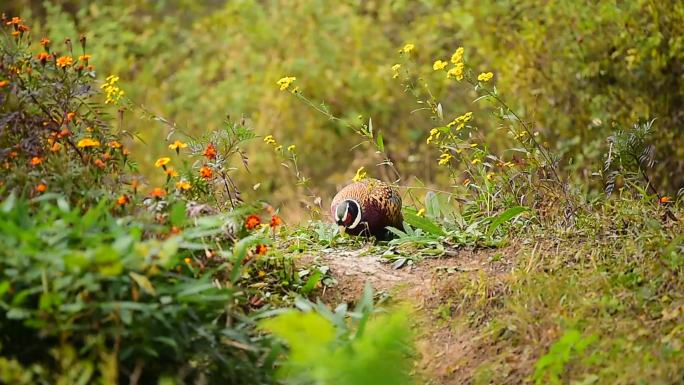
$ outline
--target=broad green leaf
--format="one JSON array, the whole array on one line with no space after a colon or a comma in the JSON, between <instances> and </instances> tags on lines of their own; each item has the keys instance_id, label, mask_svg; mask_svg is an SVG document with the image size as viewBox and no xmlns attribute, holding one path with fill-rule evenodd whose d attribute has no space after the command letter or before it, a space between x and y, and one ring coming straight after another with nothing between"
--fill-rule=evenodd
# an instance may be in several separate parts
<instances>
[{"instance_id":1,"label":"broad green leaf","mask_svg":"<svg viewBox=\"0 0 684 385\"><path fill-rule=\"evenodd\" d=\"M437 235L441 236L445 234L442 228L429 219L417 215L415 209L411 208L404 208L403 211L404 220L411 226L422 230L430 234Z\"/></svg>"},{"instance_id":2,"label":"broad green leaf","mask_svg":"<svg viewBox=\"0 0 684 385\"><path fill-rule=\"evenodd\" d=\"M528 208L521 206L516 206L508 209L502 213L494 217L488 229L487 234L490 238L500 225L509 221L520 214L528 210Z\"/></svg>"}]
</instances>

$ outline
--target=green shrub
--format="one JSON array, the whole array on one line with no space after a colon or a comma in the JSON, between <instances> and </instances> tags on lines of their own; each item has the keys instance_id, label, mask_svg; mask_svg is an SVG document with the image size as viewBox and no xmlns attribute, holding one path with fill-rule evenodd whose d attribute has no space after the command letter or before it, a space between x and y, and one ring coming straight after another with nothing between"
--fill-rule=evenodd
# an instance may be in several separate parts
<instances>
[{"instance_id":1,"label":"green shrub","mask_svg":"<svg viewBox=\"0 0 684 385\"><path fill-rule=\"evenodd\" d=\"M224 224L232 219L225 216L202 218L179 234L164 238L149 238L148 234L158 232L161 228L130 217L113 217L110 211L115 204L105 201L86 211L71 207L63 197L47 196L32 202L12 196L1 205L0 232L0 327L3 383L55 383L77 378L82 383L102 382L109 383L126 382L125 378L139 378L139 383L152 383L165 376L182 383L193 383L203 378L211 383L250 384L269 382L272 364L269 338L254 336L252 329L257 312L245 315L240 305L248 302L245 291L229 285L216 285L212 280L213 273L196 276L199 263L196 256L198 248L223 247ZM233 253L227 248L223 255L226 261L235 261L245 257L246 247L260 240L250 236L242 240ZM12 361L27 371L13 374L7 371ZM232 262L219 267L231 271Z\"/></svg>"}]
</instances>

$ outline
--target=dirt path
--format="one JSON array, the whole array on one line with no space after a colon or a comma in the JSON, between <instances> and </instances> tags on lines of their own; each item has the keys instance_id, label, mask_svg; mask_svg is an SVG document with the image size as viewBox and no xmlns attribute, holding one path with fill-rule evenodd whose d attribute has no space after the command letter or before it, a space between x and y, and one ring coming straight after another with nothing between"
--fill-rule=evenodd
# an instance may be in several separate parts
<instances>
[{"instance_id":1,"label":"dirt path","mask_svg":"<svg viewBox=\"0 0 684 385\"><path fill-rule=\"evenodd\" d=\"M330 267L330 273L337 281L337 285L322 292L322 300L332 305L342 302L351 302L358 298L367 282L371 283L375 291L388 294L395 300L409 302L415 310L418 334L417 347L420 357L416 365L416 372L434 384L471 384L473 371L482 360L477 345L472 342L477 333L466 325L456 325L451 316L458 310L459 291L477 276L502 276L511 271L513 251L509 249L466 250L449 250L444 257L423 259L414 264L396 270L379 255L368 254L368 249L350 251L328 250L316 261Z\"/></svg>"}]
</instances>

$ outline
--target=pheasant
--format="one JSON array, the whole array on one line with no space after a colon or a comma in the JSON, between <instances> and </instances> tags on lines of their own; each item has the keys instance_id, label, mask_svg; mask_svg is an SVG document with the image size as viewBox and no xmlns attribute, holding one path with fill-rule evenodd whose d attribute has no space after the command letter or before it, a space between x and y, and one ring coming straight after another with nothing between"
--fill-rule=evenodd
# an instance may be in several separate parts
<instances>
[{"instance_id":1,"label":"pheasant","mask_svg":"<svg viewBox=\"0 0 684 385\"><path fill-rule=\"evenodd\" d=\"M378 240L388 240L392 238L392 233L385 227L390 226L403 230L402 203L400 195L395 188L376 179L364 179L364 180L347 185L337 193L333 199L331 206L332 217L338 225L344 226L347 233L353 235L375 236Z\"/></svg>"}]
</instances>

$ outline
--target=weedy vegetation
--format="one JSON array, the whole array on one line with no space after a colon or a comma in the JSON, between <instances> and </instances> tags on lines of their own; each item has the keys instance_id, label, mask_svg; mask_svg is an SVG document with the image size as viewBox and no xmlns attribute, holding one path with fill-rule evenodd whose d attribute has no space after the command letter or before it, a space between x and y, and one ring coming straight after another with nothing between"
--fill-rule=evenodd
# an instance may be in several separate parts
<instances>
[{"instance_id":1,"label":"weedy vegetation","mask_svg":"<svg viewBox=\"0 0 684 385\"><path fill-rule=\"evenodd\" d=\"M16 384L450 384L675 384L684 382L684 260L681 111L684 104L681 85L684 8L678 3L477 2L468 0L453 4L430 1L332 4L326 1L261 3L250 1L203 4L181 1L133 5L19 2L5 7L0 37L0 382ZM329 195L340 185L374 176L396 186L402 194L404 225L389 242L349 236L328 220ZM381 262L357 274L347 274L334 259L347 252ZM375 270L395 272L401 281L367 285ZM359 297L344 296L363 286Z\"/></svg>"}]
</instances>

